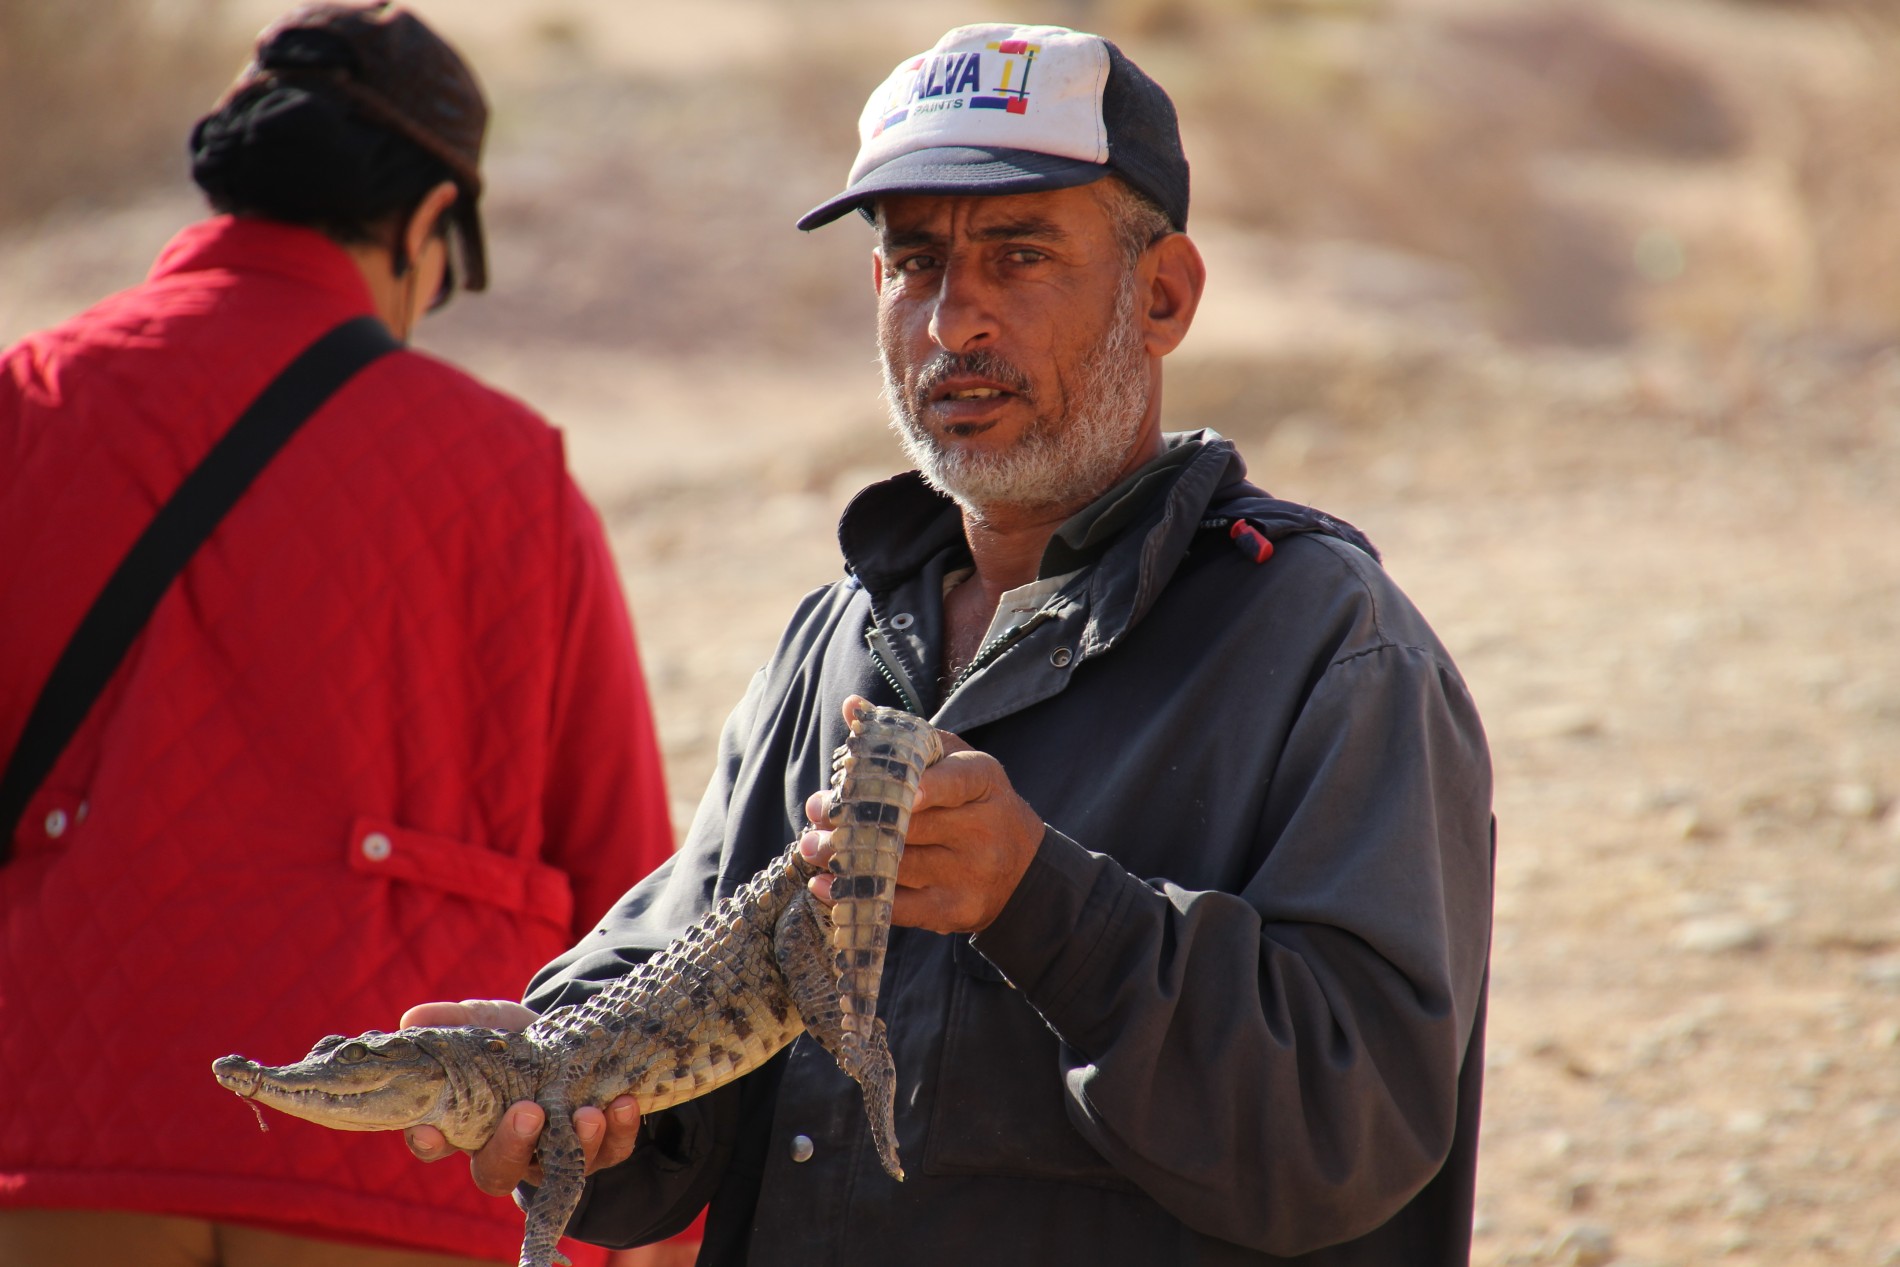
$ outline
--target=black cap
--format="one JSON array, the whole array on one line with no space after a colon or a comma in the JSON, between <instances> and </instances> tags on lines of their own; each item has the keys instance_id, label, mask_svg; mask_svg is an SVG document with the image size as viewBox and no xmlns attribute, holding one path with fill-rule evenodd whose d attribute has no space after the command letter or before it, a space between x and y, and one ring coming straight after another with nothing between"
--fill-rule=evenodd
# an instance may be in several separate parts
<instances>
[{"instance_id":1,"label":"black cap","mask_svg":"<svg viewBox=\"0 0 1900 1267\"><path fill-rule=\"evenodd\" d=\"M967 195L1023 193L1081 185L1113 172L1160 207L1177 230L1186 228L1190 179L1174 105L1166 93L1109 40L1067 28L982 25L949 31L930 51L902 62L871 97L860 119L861 148L842 192L801 217L798 228L811 230L854 210L867 211L878 196L894 193Z\"/></svg>"}]
</instances>

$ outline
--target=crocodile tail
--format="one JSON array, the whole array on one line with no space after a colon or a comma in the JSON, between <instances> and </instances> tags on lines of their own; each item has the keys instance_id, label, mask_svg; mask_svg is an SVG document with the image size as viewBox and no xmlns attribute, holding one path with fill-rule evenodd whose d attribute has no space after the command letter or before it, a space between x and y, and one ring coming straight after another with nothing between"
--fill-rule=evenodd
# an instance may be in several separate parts
<instances>
[{"instance_id":1,"label":"crocodile tail","mask_svg":"<svg viewBox=\"0 0 1900 1267\"><path fill-rule=\"evenodd\" d=\"M831 940L842 1031L837 1058L847 1074L857 1079L869 1066L880 982L888 941L897 873L910 817L924 769L942 754L941 738L929 723L904 711L861 704L849 719L850 733L835 762L836 812L833 817Z\"/></svg>"}]
</instances>

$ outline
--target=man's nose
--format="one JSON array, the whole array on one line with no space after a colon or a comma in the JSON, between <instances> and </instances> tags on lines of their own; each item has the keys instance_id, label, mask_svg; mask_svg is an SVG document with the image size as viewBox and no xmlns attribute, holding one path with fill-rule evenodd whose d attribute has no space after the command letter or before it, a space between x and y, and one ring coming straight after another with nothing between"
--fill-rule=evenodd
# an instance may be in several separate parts
<instances>
[{"instance_id":1,"label":"man's nose","mask_svg":"<svg viewBox=\"0 0 1900 1267\"><path fill-rule=\"evenodd\" d=\"M929 334L940 347L957 354L975 350L994 340L999 332L999 308L992 288L986 285L976 269L954 262L944 268L929 325Z\"/></svg>"}]
</instances>

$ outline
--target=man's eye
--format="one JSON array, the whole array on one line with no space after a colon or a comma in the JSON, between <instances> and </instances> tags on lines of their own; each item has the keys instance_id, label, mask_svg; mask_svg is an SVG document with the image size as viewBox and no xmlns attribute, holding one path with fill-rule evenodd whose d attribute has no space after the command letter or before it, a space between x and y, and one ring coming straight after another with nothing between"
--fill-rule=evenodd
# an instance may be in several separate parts
<instances>
[{"instance_id":1,"label":"man's eye","mask_svg":"<svg viewBox=\"0 0 1900 1267\"><path fill-rule=\"evenodd\" d=\"M903 257L896 262L896 271L903 273L914 273L923 272L935 267L936 261L935 257L920 254Z\"/></svg>"},{"instance_id":2,"label":"man's eye","mask_svg":"<svg viewBox=\"0 0 1900 1267\"><path fill-rule=\"evenodd\" d=\"M1021 264L1031 264L1043 261L1049 257L1037 249L1026 248L1015 248L1006 253L1011 262Z\"/></svg>"}]
</instances>

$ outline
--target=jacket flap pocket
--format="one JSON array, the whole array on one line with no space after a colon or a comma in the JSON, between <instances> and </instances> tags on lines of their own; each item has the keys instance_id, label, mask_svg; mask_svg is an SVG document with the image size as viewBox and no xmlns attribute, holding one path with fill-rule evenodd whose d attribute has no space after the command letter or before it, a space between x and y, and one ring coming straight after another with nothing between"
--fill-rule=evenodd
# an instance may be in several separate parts
<instances>
[{"instance_id":1,"label":"jacket flap pocket","mask_svg":"<svg viewBox=\"0 0 1900 1267\"><path fill-rule=\"evenodd\" d=\"M572 924L573 890L566 873L540 862L517 858L448 837L402 828L383 820L360 818L353 824L348 852L351 868L357 872L409 882L554 923L565 930Z\"/></svg>"},{"instance_id":2,"label":"jacket flap pocket","mask_svg":"<svg viewBox=\"0 0 1900 1267\"><path fill-rule=\"evenodd\" d=\"M959 935L952 938L952 953L954 961L964 973L983 981L1008 984L1005 975L973 946L968 936Z\"/></svg>"},{"instance_id":3,"label":"jacket flap pocket","mask_svg":"<svg viewBox=\"0 0 1900 1267\"><path fill-rule=\"evenodd\" d=\"M953 956L960 970L950 974L950 1001L923 1161L924 1174L1008 1176L1063 1181L1132 1192L1139 1190L1099 1154L1072 1125L1067 1102L1065 1051L1037 1012L964 937L952 937Z\"/></svg>"}]
</instances>

